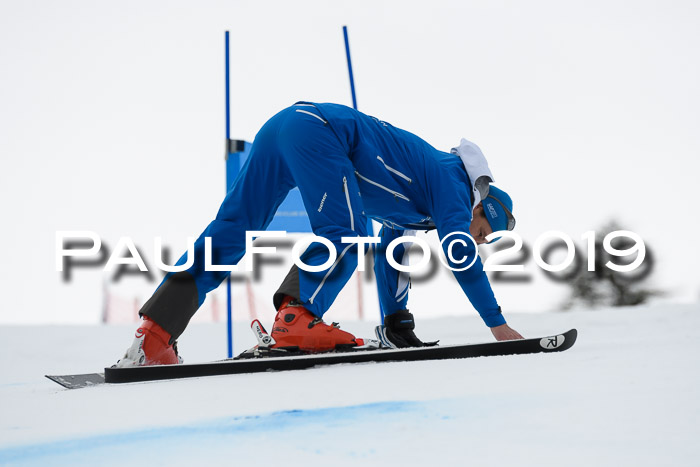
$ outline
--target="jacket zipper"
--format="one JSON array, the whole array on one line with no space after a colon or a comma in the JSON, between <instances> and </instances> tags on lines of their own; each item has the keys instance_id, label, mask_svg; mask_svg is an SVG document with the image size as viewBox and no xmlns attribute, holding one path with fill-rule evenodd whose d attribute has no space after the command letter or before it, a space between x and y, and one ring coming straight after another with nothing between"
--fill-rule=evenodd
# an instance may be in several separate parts
<instances>
[{"instance_id":1,"label":"jacket zipper","mask_svg":"<svg viewBox=\"0 0 700 467\"><path fill-rule=\"evenodd\" d=\"M395 197L400 198L406 201L410 201L410 199L404 195L380 184L363 176L357 171L354 172L359 178L388 192L395 196Z\"/></svg>"},{"instance_id":2,"label":"jacket zipper","mask_svg":"<svg viewBox=\"0 0 700 467\"><path fill-rule=\"evenodd\" d=\"M384 166L387 170L393 173L407 181L410 185L412 183L412 179L407 176L399 171L387 165L381 156L377 156L377 158Z\"/></svg>"},{"instance_id":3,"label":"jacket zipper","mask_svg":"<svg viewBox=\"0 0 700 467\"><path fill-rule=\"evenodd\" d=\"M316 289L309 299L309 302L313 304L315 298L325 283L326 281L337 265L342 259L345 254L352 245L353 244L349 244L339 255L334 263L329 269ZM343 185L349 212L350 216L350 225L352 230L355 231L354 224L354 219L346 176L343 176Z\"/></svg>"},{"instance_id":4,"label":"jacket zipper","mask_svg":"<svg viewBox=\"0 0 700 467\"><path fill-rule=\"evenodd\" d=\"M347 183L347 177L345 176L344 175L343 180L344 190L347 204L350 216L350 220L351 230L355 231L354 224L354 219L350 198L349 191Z\"/></svg>"}]
</instances>

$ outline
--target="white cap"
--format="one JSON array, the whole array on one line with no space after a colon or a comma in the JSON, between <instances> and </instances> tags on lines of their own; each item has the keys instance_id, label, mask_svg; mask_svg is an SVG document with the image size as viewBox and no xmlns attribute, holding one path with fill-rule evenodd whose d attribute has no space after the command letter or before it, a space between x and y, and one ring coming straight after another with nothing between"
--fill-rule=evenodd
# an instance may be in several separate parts
<instances>
[{"instance_id":1,"label":"white cap","mask_svg":"<svg viewBox=\"0 0 700 467\"><path fill-rule=\"evenodd\" d=\"M451 149L451 153L459 156L468 174L474 199L472 210L488 195L489 187L489 183L495 182L493 176L488 166L488 162L479 147L475 144L463 138L462 138L459 146Z\"/></svg>"}]
</instances>

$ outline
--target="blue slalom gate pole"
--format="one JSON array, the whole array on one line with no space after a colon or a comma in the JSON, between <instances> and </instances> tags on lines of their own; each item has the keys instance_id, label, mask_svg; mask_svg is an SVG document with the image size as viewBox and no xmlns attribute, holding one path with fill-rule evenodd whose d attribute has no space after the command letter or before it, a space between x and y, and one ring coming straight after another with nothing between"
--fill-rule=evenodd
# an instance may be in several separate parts
<instances>
[{"instance_id":1,"label":"blue slalom gate pole","mask_svg":"<svg viewBox=\"0 0 700 467\"><path fill-rule=\"evenodd\" d=\"M343 31L349 76L351 91L353 106L354 109L357 110L357 105L353 72L349 44L349 40L348 35L347 26L343 26ZM374 229L371 218L367 220L367 230L370 234L374 235ZM381 306L381 302L379 303L380 315L380 321L383 325L384 313ZM361 283L359 283L359 287L361 287ZM359 299L362 299L361 295Z\"/></svg>"},{"instance_id":2,"label":"blue slalom gate pole","mask_svg":"<svg viewBox=\"0 0 700 467\"><path fill-rule=\"evenodd\" d=\"M351 90L353 107L357 111L357 106L355 90L353 73L351 59L349 44L348 34L347 30L347 26L343 26L343 30L347 61L348 67Z\"/></svg>"},{"instance_id":3,"label":"blue slalom gate pole","mask_svg":"<svg viewBox=\"0 0 700 467\"><path fill-rule=\"evenodd\" d=\"M230 108L229 63L229 31L225 31L225 99L226 129L226 157L229 158L230 124ZM233 339L232 302L231 279L230 274L227 278L227 357L232 359L233 355ZM227 181L227 191L228 189L228 179Z\"/></svg>"}]
</instances>

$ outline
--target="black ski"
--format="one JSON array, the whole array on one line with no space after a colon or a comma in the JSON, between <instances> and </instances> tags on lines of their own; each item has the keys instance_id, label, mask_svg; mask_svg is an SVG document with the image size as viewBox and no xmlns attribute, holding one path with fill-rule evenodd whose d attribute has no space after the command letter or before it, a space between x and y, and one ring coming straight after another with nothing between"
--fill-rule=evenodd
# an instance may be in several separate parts
<instances>
[{"instance_id":1,"label":"black ski","mask_svg":"<svg viewBox=\"0 0 700 467\"><path fill-rule=\"evenodd\" d=\"M518 354L547 353L564 351L572 347L576 341L577 331L573 329L563 334L540 338L478 344L456 345L400 349L354 350L306 355L237 358L208 363L120 368L105 368L104 383L124 383L248 373L308 369L316 366L352 363L455 359ZM46 376L54 381L70 389L100 384L99 373L90 375Z\"/></svg>"}]
</instances>

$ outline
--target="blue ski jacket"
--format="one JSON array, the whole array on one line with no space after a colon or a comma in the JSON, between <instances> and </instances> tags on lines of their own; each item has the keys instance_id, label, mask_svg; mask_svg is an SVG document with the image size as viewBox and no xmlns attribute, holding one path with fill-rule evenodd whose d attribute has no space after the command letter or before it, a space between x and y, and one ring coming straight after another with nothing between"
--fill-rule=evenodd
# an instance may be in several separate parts
<instances>
[{"instance_id":1,"label":"blue ski jacket","mask_svg":"<svg viewBox=\"0 0 700 467\"><path fill-rule=\"evenodd\" d=\"M471 183L460 157L437 150L416 135L343 105L300 102L281 111L266 122L256 136L247 159L216 215L195 242L191 266L185 270L194 278L197 294L196 310L203 302L207 293L215 289L228 274L226 269L208 269L206 263L206 244L210 240L213 265L237 265L245 253L246 232L264 230L269 226L277 209L293 187L299 188L314 233L331 241L338 254L333 266L318 272L293 268L274 297L290 295L301 300L306 308L317 316L323 316L354 272L361 253L354 245L341 242L344 237L367 236L367 217L383 223L380 247L375 249L375 270L382 311L387 315L406 308L409 284L408 275L389 266L384 253L385 248L393 239L419 229L437 229L441 240L456 232L468 233L472 217ZM455 244L448 252L449 241L442 244L448 263L455 268L464 267L458 261L464 258L476 260L470 268L453 272L458 282L489 328L505 323L474 245L470 240ZM327 261L328 251L324 245L312 242L301 257L306 265L320 265ZM406 250L402 244L393 252L396 263L403 263ZM186 264L189 256L186 252L176 264ZM185 325L190 316L184 316L180 319Z\"/></svg>"}]
</instances>

